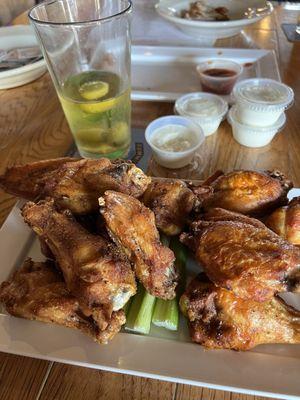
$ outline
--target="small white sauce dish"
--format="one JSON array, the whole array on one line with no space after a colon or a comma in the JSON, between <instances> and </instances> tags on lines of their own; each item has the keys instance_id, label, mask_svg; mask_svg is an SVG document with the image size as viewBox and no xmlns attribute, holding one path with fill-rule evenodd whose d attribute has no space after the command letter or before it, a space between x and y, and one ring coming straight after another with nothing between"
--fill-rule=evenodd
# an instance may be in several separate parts
<instances>
[{"instance_id":1,"label":"small white sauce dish","mask_svg":"<svg viewBox=\"0 0 300 400\"><path fill-rule=\"evenodd\" d=\"M228 116L228 122L231 124L233 136L238 143L247 147L257 148L265 146L269 144L277 133L282 129L286 121L286 117L284 113L282 113L278 120L273 125L266 127L262 127L247 125L239 121L237 110L237 106L233 106L230 110Z\"/></svg>"},{"instance_id":2,"label":"small white sauce dish","mask_svg":"<svg viewBox=\"0 0 300 400\"><path fill-rule=\"evenodd\" d=\"M236 84L233 90L233 96L236 102L238 118L243 124L261 127L265 127L274 125L282 115L287 108L290 107L294 99L294 92L290 87L274 80L261 78L255 78L253 79L247 79Z\"/></svg>"},{"instance_id":3,"label":"small white sauce dish","mask_svg":"<svg viewBox=\"0 0 300 400\"><path fill-rule=\"evenodd\" d=\"M175 112L182 116L190 118L201 126L205 136L209 136L215 133L218 129L222 121L228 110L228 104L224 99L216 95L202 92L197 92L195 93L191 93L183 96L178 99L175 104Z\"/></svg>"},{"instance_id":4,"label":"small white sauce dish","mask_svg":"<svg viewBox=\"0 0 300 400\"><path fill-rule=\"evenodd\" d=\"M151 122L146 129L145 134L146 140L153 152L153 157L158 164L166 168L175 169L182 168L191 163L195 153L205 140L205 137L201 127L195 122L188 118L180 116L164 116ZM182 131L182 132L186 131L192 140L189 148L183 151L169 151L157 146L158 139L162 139L164 135L168 132L168 126L170 130L174 130L174 128L178 128L178 132ZM179 135L176 139L177 144L180 144L180 140L185 141L185 138Z\"/></svg>"}]
</instances>

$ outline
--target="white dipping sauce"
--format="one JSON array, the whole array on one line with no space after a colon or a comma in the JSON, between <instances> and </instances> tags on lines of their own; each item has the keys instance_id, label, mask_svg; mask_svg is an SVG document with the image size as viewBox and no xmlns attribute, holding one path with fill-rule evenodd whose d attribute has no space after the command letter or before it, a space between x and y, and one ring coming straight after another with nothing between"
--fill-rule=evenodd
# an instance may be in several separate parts
<instances>
[{"instance_id":1,"label":"white dipping sauce","mask_svg":"<svg viewBox=\"0 0 300 400\"><path fill-rule=\"evenodd\" d=\"M241 89L240 93L247 99L251 101L260 102L265 102L271 104L284 102L286 99L286 94L281 92L278 88L270 86L249 86Z\"/></svg>"},{"instance_id":2,"label":"white dipping sauce","mask_svg":"<svg viewBox=\"0 0 300 400\"><path fill-rule=\"evenodd\" d=\"M195 98L186 102L183 106L183 111L188 114L193 114L205 118L213 116L218 115L220 111L220 105L219 107L215 100L211 99L203 98Z\"/></svg>"},{"instance_id":3,"label":"white dipping sauce","mask_svg":"<svg viewBox=\"0 0 300 400\"><path fill-rule=\"evenodd\" d=\"M195 136L194 132L187 127L180 125L173 124L169 124L155 130L152 137L151 141L154 146L161 150L171 152L183 152L188 150L194 147L197 143L197 139Z\"/></svg>"}]
</instances>

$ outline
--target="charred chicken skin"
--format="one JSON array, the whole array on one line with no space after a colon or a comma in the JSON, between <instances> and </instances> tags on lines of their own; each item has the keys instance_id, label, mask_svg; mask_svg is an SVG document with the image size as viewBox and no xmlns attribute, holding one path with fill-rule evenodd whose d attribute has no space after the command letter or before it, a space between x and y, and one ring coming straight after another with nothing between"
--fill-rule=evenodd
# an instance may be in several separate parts
<instances>
[{"instance_id":1,"label":"charred chicken skin","mask_svg":"<svg viewBox=\"0 0 300 400\"><path fill-rule=\"evenodd\" d=\"M175 257L172 251L161 244L158 231L155 224L155 218L153 212L132 196L112 191L107 191L102 198L99 198L100 210L105 220L108 231L112 238L124 251L128 256L134 265L136 275L149 293L157 297L164 299L171 299L175 297L175 290L178 278L174 264Z\"/></svg>"},{"instance_id":2,"label":"charred chicken skin","mask_svg":"<svg viewBox=\"0 0 300 400\"><path fill-rule=\"evenodd\" d=\"M99 311L99 307L105 311L109 318L112 311L116 311L122 308L128 300L136 291L135 277L130 264L126 257L119 251L115 245L102 237L91 234L75 221L69 211L58 212L55 207L53 201L41 201L37 204L30 202L23 207L22 214L26 223L40 236L49 248L62 271L69 291L78 298L80 304L95 316Z\"/></svg>"},{"instance_id":3,"label":"charred chicken skin","mask_svg":"<svg viewBox=\"0 0 300 400\"><path fill-rule=\"evenodd\" d=\"M297 198L292 199L287 206L281 207L276 210L265 220L265 224L273 231L286 240L291 243L295 245L300 245L300 197L295 197Z\"/></svg>"},{"instance_id":4,"label":"charred chicken skin","mask_svg":"<svg viewBox=\"0 0 300 400\"><path fill-rule=\"evenodd\" d=\"M207 186L195 188L195 193L198 194L198 198L201 203L204 210L217 207L253 216L260 216L268 214L277 207L284 205L288 202L287 195L293 184L285 178L284 175L277 171L269 172L243 171L234 171L229 173L219 176Z\"/></svg>"},{"instance_id":5,"label":"charred chicken skin","mask_svg":"<svg viewBox=\"0 0 300 400\"><path fill-rule=\"evenodd\" d=\"M256 302L250 299L244 300L238 297L233 293L223 288L218 287L208 280L204 274L201 274L193 279L180 300L180 307L182 311L188 319L191 337L193 341L212 349L223 349L248 350L260 344L273 343L300 343L300 312L285 304L281 299L274 297L267 301L262 303Z\"/></svg>"},{"instance_id":6,"label":"charred chicken skin","mask_svg":"<svg viewBox=\"0 0 300 400\"><path fill-rule=\"evenodd\" d=\"M16 317L21 317L26 319L58 324L67 327L77 329L91 337L98 343L107 343L121 328L125 321L125 316L123 310L113 312L111 317L104 330L99 325L99 321L95 320L91 317L86 317L77 299L67 289L61 274L55 269L53 264L49 261L43 263L37 262L27 259L22 267L14 273L10 279L0 285L0 300L5 306L8 313Z\"/></svg>"},{"instance_id":7,"label":"charred chicken skin","mask_svg":"<svg viewBox=\"0 0 300 400\"><path fill-rule=\"evenodd\" d=\"M298 292L300 279L300 250L284 240L267 228L261 222L251 218L224 210L210 210L209 214L203 216L203 219L192 223L190 233L181 235L181 241L193 250L196 258L212 282L218 286L232 291L237 297L262 302L271 299L275 293L290 291Z\"/></svg>"},{"instance_id":8,"label":"charred chicken skin","mask_svg":"<svg viewBox=\"0 0 300 400\"><path fill-rule=\"evenodd\" d=\"M152 182L148 187L141 201L154 212L157 227L164 233L171 236L181 233L193 209L195 208L197 201L195 194L191 191L183 181L177 180L167 180L163 181Z\"/></svg>"},{"instance_id":9,"label":"charred chicken skin","mask_svg":"<svg viewBox=\"0 0 300 400\"><path fill-rule=\"evenodd\" d=\"M108 159L103 158L98 160L82 159L83 160L61 159L37 162L28 165L9 168L4 175L0 177L0 186L6 191L14 195L30 200L42 199L48 197L52 197L57 205L62 208L71 210L75 214L86 214L98 210L98 197L104 193L108 189L115 190L139 197L143 194L152 179L147 176L131 162L118 160L112 162Z\"/></svg>"}]
</instances>

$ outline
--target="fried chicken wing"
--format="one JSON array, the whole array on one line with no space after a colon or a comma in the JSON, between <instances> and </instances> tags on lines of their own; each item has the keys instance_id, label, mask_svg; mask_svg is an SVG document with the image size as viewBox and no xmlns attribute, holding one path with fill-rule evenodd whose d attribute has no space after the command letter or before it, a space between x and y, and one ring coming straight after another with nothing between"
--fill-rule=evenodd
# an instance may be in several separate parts
<instances>
[{"instance_id":1,"label":"fried chicken wing","mask_svg":"<svg viewBox=\"0 0 300 400\"><path fill-rule=\"evenodd\" d=\"M280 298L274 297L267 301L262 303L256 302L250 299L244 300L234 295L234 293L216 286L206 278L204 274L200 274L191 282L180 300L180 307L182 311L188 319L191 337L193 341L210 348L221 349L248 350L260 344L273 343L300 343L300 313L283 302Z\"/></svg>"},{"instance_id":2,"label":"fried chicken wing","mask_svg":"<svg viewBox=\"0 0 300 400\"><path fill-rule=\"evenodd\" d=\"M130 264L126 257L119 251L115 245L102 237L91 234L84 229L72 216L69 211L58 212L55 207L53 201L41 201L37 204L30 202L23 207L22 214L26 223L40 236L49 248L62 271L69 291L79 299L81 305L97 314L99 307L104 307L109 317L112 311L116 311L123 307L128 300L136 291L135 277Z\"/></svg>"},{"instance_id":3,"label":"fried chicken wing","mask_svg":"<svg viewBox=\"0 0 300 400\"><path fill-rule=\"evenodd\" d=\"M190 233L181 235L181 240L195 252L195 257L209 277L216 285L233 291L236 296L245 299L250 299L260 302L270 299L275 293L280 292L292 291L296 292L300 290L300 253L299 249L285 241L260 222L252 218L227 211L211 209L208 215L204 215L202 220L192 223Z\"/></svg>"},{"instance_id":4,"label":"fried chicken wing","mask_svg":"<svg viewBox=\"0 0 300 400\"><path fill-rule=\"evenodd\" d=\"M177 284L178 277L174 265L174 253L168 248L163 246L160 241L159 234L155 225L155 218L153 212L142 204L139 200L125 194L112 191L107 191L102 198L99 198L100 210L105 220L108 231L114 241L121 246L134 264L135 272L138 278L150 294L165 299L171 299L175 297L175 288Z\"/></svg>"},{"instance_id":5,"label":"fried chicken wing","mask_svg":"<svg viewBox=\"0 0 300 400\"><path fill-rule=\"evenodd\" d=\"M151 180L142 171L129 161L125 161L117 160L112 162L108 159L103 158L98 160L85 159L73 161L67 158L67 162L62 160L50 160L47 162L39 162L19 167L14 167L8 170L0 179L0 186L5 190L12 194L31 200L38 198L43 199L47 197L53 198L58 206L65 209L69 209L75 214L86 214L98 210L98 197L104 193L108 189L115 190L129 194L138 197L143 194Z\"/></svg>"},{"instance_id":6,"label":"fried chicken wing","mask_svg":"<svg viewBox=\"0 0 300 400\"><path fill-rule=\"evenodd\" d=\"M8 313L14 316L34 320L56 324L79 330L91 337L99 343L107 343L121 328L125 321L125 316L123 310L119 311L113 313L105 330L101 330L99 326L99 322L90 317L86 317L78 301L67 289L62 277L53 266L52 262L37 263L28 258L22 267L14 273L10 279L0 285L0 302L4 303Z\"/></svg>"},{"instance_id":7,"label":"fried chicken wing","mask_svg":"<svg viewBox=\"0 0 300 400\"><path fill-rule=\"evenodd\" d=\"M285 178L284 175L277 171L269 172L243 171L234 171L218 177L207 187L197 188L195 192L198 196L200 202L205 210L212 208L218 207L248 215L255 216L265 215L276 208L287 203L287 194L293 184Z\"/></svg>"},{"instance_id":8,"label":"fried chicken wing","mask_svg":"<svg viewBox=\"0 0 300 400\"><path fill-rule=\"evenodd\" d=\"M289 242L295 245L300 245L300 197L295 197L297 198L292 199L287 206L281 207L274 211L265 221L265 223L269 228Z\"/></svg>"},{"instance_id":9,"label":"fried chicken wing","mask_svg":"<svg viewBox=\"0 0 300 400\"><path fill-rule=\"evenodd\" d=\"M193 192L191 191L183 181L177 180L164 180L162 181L152 182L148 187L142 198L142 202L154 212L157 227L167 235L173 236L174 235L178 235L186 224L190 214L196 205L197 199Z\"/></svg>"}]
</instances>

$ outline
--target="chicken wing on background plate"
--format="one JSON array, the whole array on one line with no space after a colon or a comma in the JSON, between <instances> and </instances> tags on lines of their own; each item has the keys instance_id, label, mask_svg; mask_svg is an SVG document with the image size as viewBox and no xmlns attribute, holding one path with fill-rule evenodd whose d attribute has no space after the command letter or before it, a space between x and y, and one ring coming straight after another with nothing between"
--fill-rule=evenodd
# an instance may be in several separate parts
<instances>
[{"instance_id":1,"label":"chicken wing on background plate","mask_svg":"<svg viewBox=\"0 0 300 400\"><path fill-rule=\"evenodd\" d=\"M208 187L205 183L201 186L194 189L195 194L198 194L198 198L204 210L217 207L253 216L262 216L268 214L277 207L287 204L287 193L292 187L292 183L286 179L284 175L277 171L269 172L243 171L235 171L218 176L215 180L210 180Z\"/></svg>"},{"instance_id":2,"label":"chicken wing on background plate","mask_svg":"<svg viewBox=\"0 0 300 400\"><path fill-rule=\"evenodd\" d=\"M186 224L189 217L197 202L197 198L194 193L190 190L184 182L179 180L163 180L161 181L155 181L150 184L145 192L141 201L154 212L157 227L167 235L173 236L174 235L178 235Z\"/></svg>"},{"instance_id":3,"label":"chicken wing on background plate","mask_svg":"<svg viewBox=\"0 0 300 400\"><path fill-rule=\"evenodd\" d=\"M272 230L280 236L287 240L289 242L295 245L300 245L300 197L295 197L297 198L292 199L287 206L281 207L276 210L265 220L265 224Z\"/></svg>"},{"instance_id":4,"label":"chicken wing on background plate","mask_svg":"<svg viewBox=\"0 0 300 400\"><path fill-rule=\"evenodd\" d=\"M192 223L190 233L181 234L181 241L193 250L197 260L208 276L216 285L233 291L235 295L244 299L250 299L260 302L268 300L276 293L290 291L298 292L300 288L300 250L284 240L270 230L261 222L252 218L225 210L213 209L200 220Z\"/></svg>"},{"instance_id":5,"label":"chicken wing on background plate","mask_svg":"<svg viewBox=\"0 0 300 400\"><path fill-rule=\"evenodd\" d=\"M100 307L110 318L111 311L116 311L123 307L130 297L134 295L136 291L135 277L128 259L119 251L115 245L102 237L94 235L88 232L79 224L75 220L68 211L58 212L55 207L53 201L41 201L37 204L29 202L23 207L22 214L26 223L44 240L51 251L63 273L68 288L73 295L77 297L82 307L86 307L87 313L91 313L95 319Z\"/></svg>"},{"instance_id":6,"label":"chicken wing on background plate","mask_svg":"<svg viewBox=\"0 0 300 400\"><path fill-rule=\"evenodd\" d=\"M232 292L216 286L206 278L205 274L201 274L193 279L180 300L180 306L183 313L188 318L191 337L193 341L203 345L209 348L222 349L248 350L260 344L273 343L300 343L300 312L285 304L280 298L274 297L266 302L261 303L253 301L252 299L244 300L238 297Z\"/></svg>"},{"instance_id":7,"label":"chicken wing on background plate","mask_svg":"<svg viewBox=\"0 0 300 400\"><path fill-rule=\"evenodd\" d=\"M150 209L146 207L138 200L131 196L113 191L107 191L102 198L99 198L100 210L105 220L108 231L114 241L122 247L134 265L136 275L149 293L157 297L164 299L171 299L175 297L175 290L178 278L174 264L175 258L173 252L168 248L163 246L160 241L159 234L156 227L154 214Z\"/></svg>"},{"instance_id":8,"label":"chicken wing on background plate","mask_svg":"<svg viewBox=\"0 0 300 400\"><path fill-rule=\"evenodd\" d=\"M63 162L55 160L49 160L48 165L58 165L58 168L51 170L47 169L44 161L8 169L4 175L0 177L0 186L8 192L14 195L23 197L30 200L41 199L48 197L54 198L56 204L60 207L65 209L69 209L75 214L87 214L98 210L98 197L104 193L108 189L120 191L138 197L143 194L151 180L142 171L129 161L125 161L117 160L112 162L108 159L103 158L98 160L85 159L73 161Z\"/></svg>"},{"instance_id":9,"label":"chicken wing on background plate","mask_svg":"<svg viewBox=\"0 0 300 400\"><path fill-rule=\"evenodd\" d=\"M96 341L100 343L107 343L121 328L125 321L125 316L123 310L118 311L113 313L104 330L99 326L99 322L90 317L86 317L76 297L69 293L61 275L54 267L51 262L37 263L28 258L22 267L14 273L10 279L0 285L0 302L4 303L7 312L14 316L34 320L56 324L79 330L91 337Z\"/></svg>"}]
</instances>

